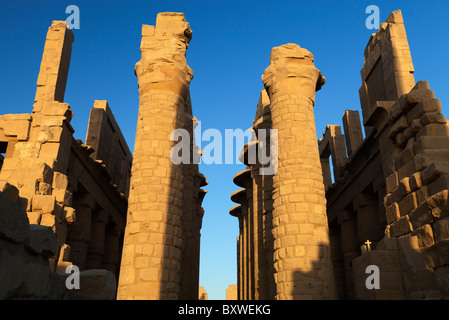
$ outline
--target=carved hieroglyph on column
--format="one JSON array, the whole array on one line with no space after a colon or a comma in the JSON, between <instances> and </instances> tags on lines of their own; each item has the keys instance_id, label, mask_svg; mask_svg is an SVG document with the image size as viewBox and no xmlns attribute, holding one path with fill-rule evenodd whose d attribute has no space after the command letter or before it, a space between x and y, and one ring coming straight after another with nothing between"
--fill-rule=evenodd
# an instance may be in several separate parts
<instances>
[{"instance_id":1,"label":"carved hieroglyph on column","mask_svg":"<svg viewBox=\"0 0 449 320\"><path fill-rule=\"evenodd\" d=\"M186 52L192 33L182 13L161 13L157 15L156 27L144 25L142 29L141 59L136 65L135 72L138 79L140 101L135 145L133 158L131 186L120 276L118 290L118 299L182 299L182 270L184 240L182 236L184 175L182 165L173 165L170 154L175 142L171 142L171 135L174 129L189 127L185 122L189 120L185 114L190 106L189 85L194 75L186 62Z\"/></svg>"},{"instance_id":2,"label":"carved hieroglyph on column","mask_svg":"<svg viewBox=\"0 0 449 320\"><path fill-rule=\"evenodd\" d=\"M262 79L271 101L272 128L278 130L278 169L273 178L273 198L274 202L273 219L274 255L276 290L276 299L335 299L335 286L331 259L324 184L318 151L314 115L315 92L325 83L325 79L314 65L314 57L309 51L294 44L287 44L273 49L271 53L270 66L265 70Z\"/></svg>"}]
</instances>

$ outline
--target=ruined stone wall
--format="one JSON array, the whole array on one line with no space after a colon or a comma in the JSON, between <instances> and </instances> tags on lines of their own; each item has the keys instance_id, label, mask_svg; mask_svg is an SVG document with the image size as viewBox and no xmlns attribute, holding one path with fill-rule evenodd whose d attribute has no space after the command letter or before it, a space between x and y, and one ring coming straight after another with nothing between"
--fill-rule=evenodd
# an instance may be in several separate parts
<instances>
[{"instance_id":1,"label":"ruined stone wall","mask_svg":"<svg viewBox=\"0 0 449 320\"><path fill-rule=\"evenodd\" d=\"M67 28L65 22L55 21L49 29L45 45L40 72L38 78L36 96L33 113L29 115L7 115L1 116L0 124L2 128L3 136L2 140L7 143L5 158L0 174L0 181L7 182L18 189L20 207L26 211L31 223L52 227L57 236L58 248L52 260L53 267L57 266L59 260L65 261L67 245L66 247L67 228L74 220L74 210L72 206L72 194L67 187L68 180L67 174L72 139L73 129L69 123L73 115L69 105L63 102L72 46L74 38L71 30Z\"/></svg>"},{"instance_id":2,"label":"ruined stone wall","mask_svg":"<svg viewBox=\"0 0 449 320\"><path fill-rule=\"evenodd\" d=\"M86 138L86 144L92 147L94 151L90 156L95 160L102 161L111 177L112 184L116 186L117 190L127 198L129 194L130 175L132 160L132 155L111 110L106 100L98 100L94 102L94 106L91 110L89 120Z\"/></svg>"},{"instance_id":3,"label":"ruined stone wall","mask_svg":"<svg viewBox=\"0 0 449 320\"><path fill-rule=\"evenodd\" d=\"M448 269L447 264L447 237L449 229L445 221L448 214L447 204L449 163L449 145L447 120L441 113L441 104L430 89L428 82L420 81L415 84L413 76L414 71L401 12L394 11L371 38L365 51L365 64L361 71L363 85L359 91L366 137L363 137L357 111L346 111L343 117L344 136L339 126L328 126L319 142L321 163L329 163L330 156L334 165L334 183L326 182L327 212L331 230L333 259L339 298L345 299L436 299L447 298ZM368 265L377 265L380 270L380 290L368 290L365 285L367 275L365 271ZM329 167L323 166L323 176L329 175Z\"/></svg>"},{"instance_id":4,"label":"ruined stone wall","mask_svg":"<svg viewBox=\"0 0 449 320\"><path fill-rule=\"evenodd\" d=\"M5 156L0 172L0 183L2 187L8 185L9 190L16 190L17 203L27 214L30 224L50 228L56 237L56 248L49 259L50 265L49 270L64 274L68 266L74 264L82 271L88 269L106 269L118 276L121 254L121 247L125 225L129 175L129 166L131 158L128 148L110 111L106 110L108 120L124 151L119 158L105 163L99 159L89 156L99 148L98 143L93 147L73 138L74 130L70 124L73 114L69 105L63 101L69 69L72 46L74 39L73 33L67 26L65 21L54 21L48 31L38 78L34 108L32 113L19 115L11 114L0 116L0 144ZM96 123L91 119L90 131L99 132L103 123ZM119 166L114 160L121 160L123 164L118 179L116 171ZM99 143L110 144L99 137Z\"/></svg>"}]
</instances>

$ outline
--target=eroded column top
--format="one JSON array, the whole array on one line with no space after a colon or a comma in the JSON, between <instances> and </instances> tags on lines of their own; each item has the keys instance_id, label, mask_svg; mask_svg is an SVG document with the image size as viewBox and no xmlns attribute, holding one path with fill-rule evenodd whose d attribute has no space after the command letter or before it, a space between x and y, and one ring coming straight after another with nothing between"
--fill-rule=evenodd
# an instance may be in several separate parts
<instances>
[{"instance_id":1,"label":"eroded column top","mask_svg":"<svg viewBox=\"0 0 449 320\"><path fill-rule=\"evenodd\" d=\"M262 80L267 91L271 99L287 94L298 94L309 98L314 102L316 91L320 90L327 80L314 65L314 56L306 49L302 48L296 44L289 43L272 49L270 59L270 64L262 76Z\"/></svg>"},{"instance_id":2,"label":"eroded column top","mask_svg":"<svg viewBox=\"0 0 449 320\"><path fill-rule=\"evenodd\" d=\"M155 26L145 25L142 26L142 39L141 46L142 58L136 65L135 72L139 80L139 87L143 90L141 94L148 90L147 86L149 85L156 89L167 89L183 95L187 95L187 89L193 77L193 72L187 64L186 59L186 53L189 43L192 38L192 31L188 22L186 21L183 13L166 12L158 14Z\"/></svg>"}]
</instances>

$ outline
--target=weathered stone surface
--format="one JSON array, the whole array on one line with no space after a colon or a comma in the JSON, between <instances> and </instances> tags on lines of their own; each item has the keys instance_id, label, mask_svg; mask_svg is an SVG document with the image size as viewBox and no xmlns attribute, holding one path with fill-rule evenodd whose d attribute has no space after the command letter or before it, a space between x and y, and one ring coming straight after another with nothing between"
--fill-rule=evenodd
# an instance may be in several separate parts
<instances>
[{"instance_id":1,"label":"weathered stone surface","mask_svg":"<svg viewBox=\"0 0 449 320\"><path fill-rule=\"evenodd\" d=\"M5 181L0 181L0 192L1 192L7 196L11 201L16 202L17 202L19 193L19 190L14 186Z\"/></svg>"},{"instance_id":2,"label":"weathered stone surface","mask_svg":"<svg viewBox=\"0 0 449 320\"><path fill-rule=\"evenodd\" d=\"M253 188L261 188L265 194L263 207L270 207L270 224L256 225L258 204L253 197L236 198L236 193L230 198L240 204L229 212L239 218L238 257L238 298L245 299L257 298L259 284L274 277L274 287L268 291L278 299L311 298L320 291L319 286L310 287L310 295L300 281L304 277L316 280L314 269L326 255L327 245L313 251L314 234L332 238L330 249L338 296L342 299L439 299L443 296L435 284L434 269L446 262L444 241L447 235L448 143L449 131L446 118L441 113L441 104L425 80L414 83L414 70L401 12L399 10L392 13L371 37L365 50L365 62L361 71L362 85L359 92L366 138L361 135L356 115L353 111L353 132L348 111L343 115L344 137L338 125L328 125L318 144L321 173L316 184L311 182L315 177L314 166L309 162L312 152L302 145L313 134L303 128L300 139L295 139L296 127L313 118L313 112L305 116L300 113L307 99L311 112L314 104L314 92L324 84L324 78L314 67L312 53L292 44L273 48L270 63L262 78L268 98L269 111L264 114L260 100L257 108L254 128L260 127L278 129L278 172L267 185L257 185L254 177L245 185L240 178L235 184L246 189L246 194L256 194ZM266 259L272 269L265 275L256 272L266 270L252 250L259 248L256 230L263 228L264 241L273 241L274 253ZM320 191L310 197L306 194L322 182L326 189L327 227L321 228L318 220ZM365 269L370 264L381 265L381 290L367 290ZM439 271L440 283L444 289L444 271ZM366 252L359 258L362 243ZM301 172L301 166L308 166L308 172ZM290 268L301 271L289 273ZM321 280L328 279L321 272ZM282 141L287 136L288 144ZM334 170L330 170L331 159ZM301 180L295 180L301 173Z\"/></svg>"},{"instance_id":3,"label":"weathered stone surface","mask_svg":"<svg viewBox=\"0 0 449 320\"><path fill-rule=\"evenodd\" d=\"M238 299L448 299L449 231L449 126L441 105L426 80L415 83L413 66L401 11L394 11L371 37L365 49L359 94L365 132L365 139L357 111L346 111L343 117L344 135L339 125L327 125L322 139L317 139L314 118L315 93L327 81L314 64L314 57L309 51L294 44L273 48L269 66L262 77L263 86L252 129L276 129L278 151L273 158L276 169L275 175L261 175L261 163L248 163L248 154L260 144L268 144L257 131L242 152L241 159L248 167L233 180L243 189L230 198L240 204L229 212L238 219L237 260L238 281L235 291ZM63 274L67 267L75 264L82 269L108 269L81 271L81 290L68 293L71 299L114 300L117 287L114 276L120 271L117 299L197 299L204 296L199 288L199 258L200 232L204 210L201 205L207 191L201 189L207 182L195 163L176 165L171 160L173 129L184 129L191 135L199 120L192 116L189 86L194 74L184 58L193 32L182 13L165 12L158 15L155 26L142 25L141 60L134 66L139 88L140 104L131 180L131 154L106 100L96 100L91 113L86 143L73 139L72 110L64 98L74 35L64 21L55 21L48 30L32 114L0 116L1 153L0 164L0 299L63 299L67 297L63 279L51 271ZM381 289L368 291L365 284L367 265L380 266ZM191 140L188 147L192 159L198 160L201 153Z\"/></svg>"},{"instance_id":4,"label":"weathered stone surface","mask_svg":"<svg viewBox=\"0 0 449 320\"><path fill-rule=\"evenodd\" d=\"M183 13L164 12L157 15L156 26L142 26L141 59L135 66L135 73L138 79L140 103L135 145L133 157L131 185L120 275L118 286L117 299L198 299L199 263L199 232L204 212L200 206L205 194L200 188L206 184L200 177L197 165L190 162L177 164L172 161L171 150L175 145L172 136L176 129L184 129L193 137L194 119L192 115L189 88L193 73L186 61L186 50L193 35ZM191 161L194 148L190 142L187 149Z\"/></svg>"},{"instance_id":5,"label":"weathered stone surface","mask_svg":"<svg viewBox=\"0 0 449 320\"><path fill-rule=\"evenodd\" d=\"M73 114L70 105L63 102L64 98L74 37L65 21L54 21L48 31L38 77L34 108L31 114L21 115L0 115L0 144L2 153L0 167L0 242L2 257L0 261L0 298L23 299L62 299L66 288L62 283L63 293L58 288L58 278L51 272L77 261L81 269L105 258L105 268L116 274L119 268L121 247L125 225L130 172L125 169L117 173L115 169L125 163L131 163L132 157L130 153L114 162L117 153L108 155L112 163L101 164L90 157L92 147L74 139L74 130L70 124ZM75 207L87 204L90 210L105 212L103 233L94 233L95 243L89 243L91 230L90 223L95 215L81 210L77 226ZM86 256L89 251L108 242L107 250ZM118 136L122 133L115 123L114 135ZM126 141L119 140L120 147L127 149ZM116 184L118 177L125 182L119 188ZM108 124L113 120L112 112L108 110ZM95 131L100 122L89 127ZM74 225L75 235L67 229ZM118 148L109 146L110 150L118 151ZM35 268L34 274L25 274ZM108 137L101 143L109 143ZM36 225L28 226L29 222Z\"/></svg>"},{"instance_id":6,"label":"weathered stone surface","mask_svg":"<svg viewBox=\"0 0 449 320\"><path fill-rule=\"evenodd\" d=\"M0 192L0 299L65 299L65 288L62 277L60 278L50 270L48 258L56 252L56 237L50 228L33 225L29 226L28 219L24 211L20 209L18 205L10 200L7 196Z\"/></svg>"}]
</instances>

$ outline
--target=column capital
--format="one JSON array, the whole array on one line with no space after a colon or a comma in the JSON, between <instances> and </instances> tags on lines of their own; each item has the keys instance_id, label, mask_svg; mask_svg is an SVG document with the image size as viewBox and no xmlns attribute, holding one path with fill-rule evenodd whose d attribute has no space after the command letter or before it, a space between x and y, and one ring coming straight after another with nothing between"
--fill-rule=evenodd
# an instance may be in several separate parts
<instances>
[{"instance_id":1,"label":"column capital","mask_svg":"<svg viewBox=\"0 0 449 320\"><path fill-rule=\"evenodd\" d=\"M192 32L189 24L182 13L165 12L157 15L156 26L142 25L142 36L141 49L142 55L141 60L135 65L135 73L138 79L139 85L139 91L142 95L152 90L168 90L174 92L187 99L190 82L193 78L193 72L186 62L186 51L192 36Z\"/></svg>"},{"instance_id":2,"label":"column capital","mask_svg":"<svg viewBox=\"0 0 449 320\"><path fill-rule=\"evenodd\" d=\"M315 92L320 90L327 80L322 74L314 65L314 56L306 49L302 48L296 44L286 44L281 46L273 48L271 52L270 64L262 76L262 80L266 90L272 101L277 97L292 94L300 95L310 99L314 104L315 98Z\"/></svg>"}]
</instances>

